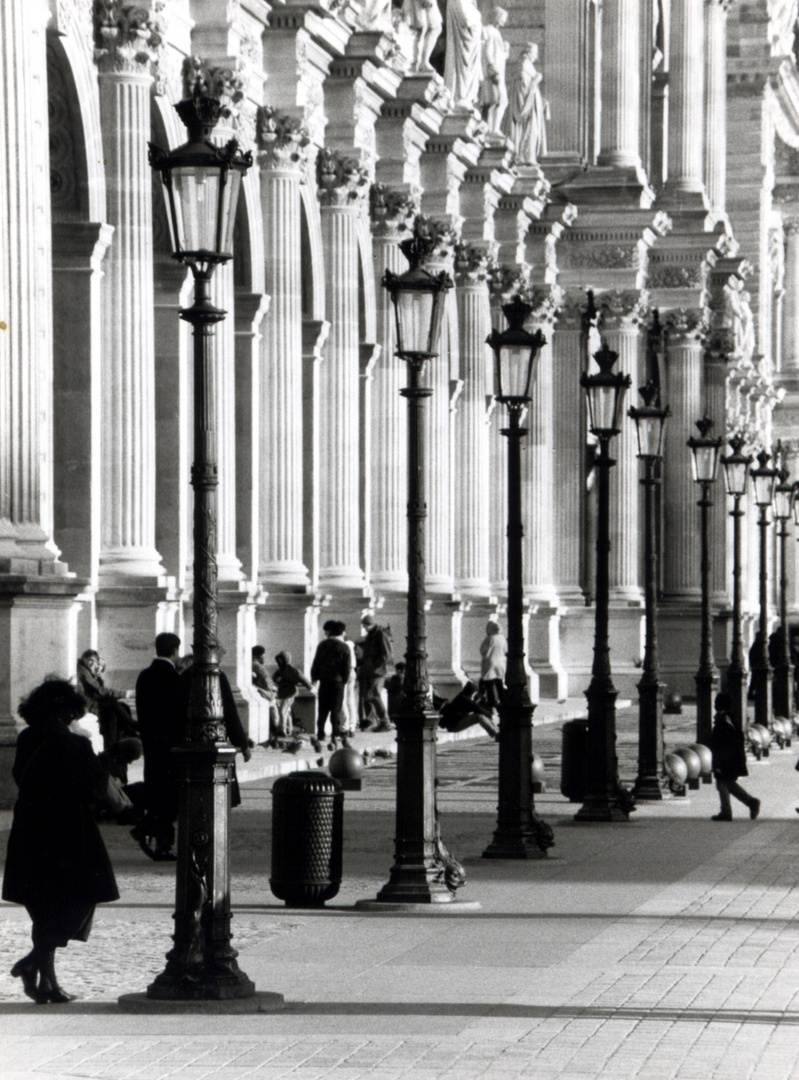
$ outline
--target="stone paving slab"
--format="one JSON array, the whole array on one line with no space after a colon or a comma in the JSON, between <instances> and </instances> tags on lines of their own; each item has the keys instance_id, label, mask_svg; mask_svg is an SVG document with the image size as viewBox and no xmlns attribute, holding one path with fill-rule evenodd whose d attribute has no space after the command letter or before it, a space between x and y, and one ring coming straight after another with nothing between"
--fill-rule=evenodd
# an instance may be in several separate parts
<instances>
[{"instance_id":1,"label":"stone paving slab","mask_svg":"<svg viewBox=\"0 0 799 1080\"><path fill-rule=\"evenodd\" d=\"M492 863L479 857L493 830L496 799L496 746L484 739L456 744L440 753L442 821L446 840L468 867L467 899L479 899L484 911L455 918L442 914L409 918L353 912L353 900L376 891L388 875L393 829L393 765L370 768L363 792L345 797L345 882L332 910L319 913L288 911L268 893L269 779L245 785L243 807L233 815L232 854L235 940L243 967L261 989L284 993L287 1007L279 1013L246 1017L136 1016L119 1013L116 993L139 990L162 965L170 928L172 872L146 863L121 830L105 830L123 888L122 902L99 909L91 941L67 949L60 969L65 986L80 990L83 1000L62 1008L38 1008L20 997L17 981L0 975L0 1075L5 1080L77 1076L107 1080L183 1078L439 1080L458 1077L534 1077L538 1080L620 1080L792 1080L799 1075L799 820L794 811L799 790L792 751L775 753L745 782L764 802L760 821L709 822L718 800L712 787L641 807L626 825L578 825L558 788L559 724L536 730L536 748L548 765L548 789L536 807L555 826L557 844L548 859L533 863ZM4 904L0 921L0 970L9 970L28 926L24 911ZM619 755L624 778L634 770L634 714L619 719ZM691 714L668 722L667 737L672 746L690 741Z\"/></svg>"}]
</instances>

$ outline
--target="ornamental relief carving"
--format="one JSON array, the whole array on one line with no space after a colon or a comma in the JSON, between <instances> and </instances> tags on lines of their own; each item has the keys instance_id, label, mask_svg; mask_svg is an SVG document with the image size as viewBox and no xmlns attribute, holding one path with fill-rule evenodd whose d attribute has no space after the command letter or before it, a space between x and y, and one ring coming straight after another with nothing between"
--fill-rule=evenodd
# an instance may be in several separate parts
<instances>
[{"instance_id":1,"label":"ornamental relief carving","mask_svg":"<svg viewBox=\"0 0 799 1080\"><path fill-rule=\"evenodd\" d=\"M541 286L537 285L531 287L523 296L526 302L531 305L532 311L527 321L537 326L544 324L551 326L557 321L560 313L560 306L563 298L562 292L558 286Z\"/></svg>"},{"instance_id":2,"label":"ornamental relief carving","mask_svg":"<svg viewBox=\"0 0 799 1080\"><path fill-rule=\"evenodd\" d=\"M208 64L198 56L184 58L182 69L183 97L190 97L199 79L204 93L220 100L219 116L228 122L236 130L244 98L244 82L237 68L229 66L214 66Z\"/></svg>"},{"instance_id":3,"label":"ornamental relief carving","mask_svg":"<svg viewBox=\"0 0 799 1080\"><path fill-rule=\"evenodd\" d=\"M382 183L375 183L371 185L369 196L369 206L374 236L397 237L401 233L412 230L414 216L418 213L420 198L418 193L393 189Z\"/></svg>"},{"instance_id":4,"label":"ornamental relief carving","mask_svg":"<svg viewBox=\"0 0 799 1080\"><path fill-rule=\"evenodd\" d=\"M559 261L562 268L578 268L604 270L609 269L639 269L641 262L639 246L637 242L632 244L593 246L578 240L563 245L560 251Z\"/></svg>"},{"instance_id":5,"label":"ornamental relief carving","mask_svg":"<svg viewBox=\"0 0 799 1080\"><path fill-rule=\"evenodd\" d=\"M454 252L454 267L457 284L464 287L474 286L486 282L490 263L490 253L486 248L477 246L466 242L456 244Z\"/></svg>"},{"instance_id":6,"label":"ornamental relief carving","mask_svg":"<svg viewBox=\"0 0 799 1080\"><path fill-rule=\"evenodd\" d=\"M649 312L649 296L647 290L610 290L597 296L600 322L602 330L613 330L628 329L639 326L647 320Z\"/></svg>"},{"instance_id":7,"label":"ornamental relief carving","mask_svg":"<svg viewBox=\"0 0 799 1080\"><path fill-rule=\"evenodd\" d=\"M489 268L488 281L492 299L502 304L508 302L516 295L524 296L529 288L529 268L516 265L509 265L494 264Z\"/></svg>"},{"instance_id":8,"label":"ornamental relief carving","mask_svg":"<svg viewBox=\"0 0 799 1080\"><path fill-rule=\"evenodd\" d=\"M369 189L369 179L368 172L357 159L345 155L338 151L325 148L318 155L316 167L320 204L326 207L358 207L364 201Z\"/></svg>"},{"instance_id":9,"label":"ornamental relief carving","mask_svg":"<svg viewBox=\"0 0 799 1080\"><path fill-rule=\"evenodd\" d=\"M413 231L414 237L429 246L430 254L425 261L432 263L448 262L452 257L454 247L457 241L457 232L454 226L450 221L432 218L426 215L418 214L414 221Z\"/></svg>"},{"instance_id":10,"label":"ornamental relief carving","mask_svg":"<svg viewBox=\"0 0 799 1080\"><path fill-rule=\"evenodd\" d=\"M662 326L668 338L669 343L673 345L685 344L702 340L707 332L707 322L705 310L701 308L689 308L681 307L667 312L662 316Z\"/></svg>"},{"instance_id":11,"label":"ornamental relief carving","mask_svg":"<svg viewBox=\"0 0 799 1080\"><path fill-rule=\"evenodd\" d=\"M280 114L273 106L261 106L256 110L254 118L254 141L259 153L259 163L261 167L271 170L289 170L301 172L306 154L306 148L310 142L307 128L298 118Z\"/></svg>"},{"instance_id":12,"label":"ornamental relief carving","mask_svg":"<svg viewBox=\"0 0 799 1080\"><path fill-rule=\"evenodd\" d=\"M56 27L61 32L85 40L90 40L93 32L92 20L93 4L92 0L56 0Z\"/></svg>"},{"instance_id":13,"label":"ornamental relief carving","mask_svg":"<svg viewBox=\"0 0 799 1080\"><path fill-rule=\"evenodd\" d=\"M93 13L94 28L95 60L101 71L117 73L143 73L156 61L163 42L164 28L163 13L165 0L153 0L151 10L139 4L124 3L119 0L94 0Z\"/></svg>"},{"instance_id":14,"label":"ornamental relief carving","mask_svg":"<svg viewBox=\"0 0 799 1080\"><path fill-rule=\"evenodd\" d=\"M648 288L665 288L672 289L702 286L704 277L703 270L703 264L686 265L662 264L656 264L650 267L647 279Z\"/></svg>"}]
</instances>

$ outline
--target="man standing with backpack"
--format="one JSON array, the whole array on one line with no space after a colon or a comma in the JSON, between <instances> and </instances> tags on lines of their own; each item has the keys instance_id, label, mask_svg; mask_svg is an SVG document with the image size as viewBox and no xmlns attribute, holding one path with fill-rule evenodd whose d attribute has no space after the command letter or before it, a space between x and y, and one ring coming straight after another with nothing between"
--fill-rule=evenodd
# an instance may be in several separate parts
<instances>
[{"instance_id":1,"label":"man standing with backpack","mask_svg":"<svg viewBox=\"0 0 799 1080\"><path fill-rule=\"evenodd\" d=\"M361 715L360 724L362 730L390 731L392 727L381 694L383 683L393 658L392 640L388 628L379 626L371 614L365 614L360 621L366 635L358 642L361 658L358 670ZM377 724L373 723L376 715Z\"/></svg>"}]
</instances>

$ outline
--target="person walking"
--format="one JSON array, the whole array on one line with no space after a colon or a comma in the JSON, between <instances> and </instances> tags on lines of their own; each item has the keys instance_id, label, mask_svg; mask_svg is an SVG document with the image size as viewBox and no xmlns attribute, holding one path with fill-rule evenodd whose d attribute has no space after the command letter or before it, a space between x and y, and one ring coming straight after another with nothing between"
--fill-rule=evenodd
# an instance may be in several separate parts
<instances>
[{"instance_id":1,"label":"person walking","mask_svg":"<svg viewBox=\"0 0 799 1080\"><path fill-rule=\"evenodd\" d=\"M479 693L492 711L492 719L496 722L499 718L497 712L505 679L507 660L507 641L501 630L499 622L495 619L488 619L486 626L486 636L480 646L481 664L481 677L479 683Z\"/></svg>"},{"instance_id":2,"label":"person walking","mask_svg":"<svg viewBox=\"0 0 799 1080\"><path fill-rule=\"evenodd\" d=\"M312 691L312 685L308 680L292 663L291 652L281 651L274 657L278 666L274 674L274 680L277 686L278 735L291 736L293 732L292 706L300 686Z\"/></svg>"},{"instance_id":3,"label":"person walking","mask_svg":"<svg viewBox=\"0 0 799 1080\"><path fill-rule=\"evenodd\" d=\"M86 700L68 681L51 677L35 689L19 706L19 714L28 726L18 734L13 774L19 790L9 837L1 898L25 906L32 921L32 950L14 965L10 975L21 980L24 993L38 1004L64 1004L73 998L58 985L55 969L55 949L67 947L69 940L87 941L96 905L120 899L113 870L92 810L92 805L108 792L108 776L86 738L69 730L68 725L83 714Z\"/></svg>"},{"instance_id":4,"label":"person walking","mask_svg":"<svg viewBox=\"0 0 799 1080\"><path fill-rule=\"evenodd\" d=\"M758 817L761 805L760 800L748 794L738 782L739 778L748 774L743 732L736 727L732 717L732 700L729 694L723 692L716 695L714 724L711 735L711 745L713 770L720 799L720 812L711 818L715 821L732 821L731 795L747 806L752 820Z\"/></svg>"},{"instance_id":5,"label":"person walking","mask_svg":"<svg viewBox=\"0 0 799 1080\"><path fill-rule=\"evenodd\" d=\"M326 638L318 644L311 669L311 681L319 684L317 707L317 736L311 740L314 750L318 752L325 737L326 720L330 717L332 731L330 749L335 749L339 738L344 746L349 746L349 739L341 730L343 715L345 688L349 679L352 665L350 649L344 640L345 624L337 620L328 620L322 625Z\"/></svg>"},{"instance_id":6,"label":"person walking","mask_svg":"<svg viewBox=\"0 0 799 1080\"><path fill-rule=\"evenodd\" d=\"M392 660L393 651L390 633L386 628L377 624L373 616L367 613L361 618L361 625L366 635L358 642L361 658L358 673L361 715L360 725L363 730L388 731L392 727L381 694L388 667Z\"/></svg>"},{"instance_id":7,"label":"person walking","mask_svg":"<svg viewBox=\"0 0 799 1080\"><path fill-rule=\"evenodd\" d=\"M182 711L180 676L176 668L181 642L177 634L161 633L155 639L156 656L149 667L140 672L136 684L136 709L144 755L145 820L131 830L131 834L146 855L157 861L173 861L176 857L173 851L179 800L179 776L172 751L182 740L185 727L185 716ZM147 843L150 837L154 840L155 850Z\"/></svg>"}]
</instances>

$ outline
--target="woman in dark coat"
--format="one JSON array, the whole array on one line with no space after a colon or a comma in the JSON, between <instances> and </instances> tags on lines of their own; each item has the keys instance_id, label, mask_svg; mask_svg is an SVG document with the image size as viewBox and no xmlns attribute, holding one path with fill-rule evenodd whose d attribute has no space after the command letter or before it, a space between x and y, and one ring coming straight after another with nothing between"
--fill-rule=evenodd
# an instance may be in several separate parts
<instances>
[{"instance_id":1,"label":"woman in dark coat","mask_svg":"<svg viewBox=\"0 0 799 1080\"><path fill-rule=\"evenodd\" d=\"M735 725L731 715L732 699L728 693L718 693L715 700L715 715L711 738L712 763L721 805L719 814L713 816L712 821L732 821L731 795L747 806L752 820L757 819L761 804L759 800L749 795L738 782L739 777L748 775L743 734Z\"/></svg>"},{"instance_id":2,"label":"woman in dark coat","mask_svg":"<svg viewBox=\"0 0 799 1080\"><path fill-rule=\"evenodd\" d=\"M109 777L94 753L89 740L68 730L69 723L84 714L85 699L69 682L51 678L36 688L18 709L28 726L18 736L13 774L19 789L9 838L2 892L2 899L25 905L32 920L33 950L14 965L10 974L21 979L25 994L40 1004L63 1003L72 999L58 986L54 966L55 950L73 940L88 940L95 904L119 899L113 871L92 811L92 803L106 795Z\"/></svg>"}]
</instances>

